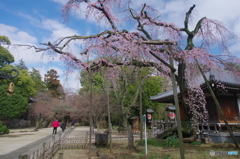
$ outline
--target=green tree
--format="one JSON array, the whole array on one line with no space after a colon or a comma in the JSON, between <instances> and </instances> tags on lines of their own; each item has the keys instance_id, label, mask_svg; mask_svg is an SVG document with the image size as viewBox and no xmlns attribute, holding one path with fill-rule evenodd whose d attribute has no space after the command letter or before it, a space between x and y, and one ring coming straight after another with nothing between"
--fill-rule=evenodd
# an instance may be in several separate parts
<instances>
[{"instance_id":1,"label":"green tree","mask_svg":"<svg viewBox=\"0 0 240 159\"><path fill-rule=\"evenodd\" d=\"M142 91L143 91L142 95L143 105L143 112L146 112L146 109L150 108L154 110L154 119L164 118L164 104L162 103L154 103L149 100L149 97L157 94L163 92L163 87L167 85L167 81L162 77L156 76L151 76L145 81L143 83Z\"/></svg>"},{"instance_id":2,"label":"green tree","mask_svg":"<svg viewBox=\"0 0 240 159\"><path fill-rule=\"evenodd\" d=\"M45 90L46 87L43 81L42 80L41 74L40 74L39 70L38 70L34 68L31 69L33 70L29 72L30 75L35 84L34 87L37 92L41 92Z\"/></svg>"},{"instance_id":3,"label":"green tree","mask_svg":"<svg viewBox=\"0 0 240 159\"><path fill-rule=\"evenodd\" d=\"M1 92L0 101L0 106L1 104L0 111L0 117L6 119L12 118L19 117L25 113L27 111L28 107L29 98L37 92L34 88L34 82L31 78L27 70L19 70L19 76L11 80L7 79L3 80L0 80L0 94ZM6 93L9 81L10 82L12 81L15 85L14 92L15 93L10 96ZM14 68L14 66L9 65L5 65L7 66L0 69L6 72L10 70L12 68Z\"/></svg>"},{"instance_id":4,"label":"green tree","mask_svg":"<svg viewBox=\"0 0 240 159\"><path fill-rule=\"evenodd\" d=\"M4 36L0 36L0 45L5 44L3 45L7 45L11 44L11 43L8 37Z\"/></svg>"},{"instance_id":5,"label":"green tree","mask_svg":"<svg viewBox=\"0 0 240 159\"><path fill-rule=\"evenodd\" d=\"M13 62L14 62L14 58L13 56L7 49L2 46L1 45L4 44L8 44L6 45L10 44L10 40L5 36L0 36L0 65L1 66L7 65Z\"/></svg>"},{"instance_id":6,"label":"green tree","mask_svg":"<svg viewBox=\"0 0 240 159\"><path fill-rule=\"evenodd\" d=\"M28 107L28 98L21 95L21 89L18 87L15 88L15 95L10 96L5 93L7 88L7 85L5 84L1 85L0 86L0 90L1 94L0 99L0 106L1 104L0 111L0 115L1 119L9 119L19 117L25 113L27 111Z\"/></svg>"},{"instance_id":7,"label":"green tree","mask_svg":"<svg viewBox=\"0 0 240 159\"><path fill-rule=\"evenodd\" d=\"M79 95L83 95L89 93L89 89L90 85L89 80L89 74L86 70L80 72L81 76L80 81L82 87L81 88L79 91ZM92 78L92 88L93 92L95 92L103 89L103 84L104 78L103 80L102 73L100 72L98 72L94 74Z\"/></svg>"},{"instance_id":8,"label":"green tree","mask_svg":"<svg viewBox=\"0 0 240 159\"><path fill-rule=\"evenodd\" d=\"M0 80L0 94L1 92L0 100L0 106L1 104L0 111L0 118L2 119L6 119L18 117L22 115L27 111L29 98L30 97L35 94L34 83L30 77L29 73L26 69L23 69L19 70L19 75L15 78L11 80L10 79ZM9 73L11 68L15 68L16 70L16 66L8 65L14 62L14 58L8 50L1 46L1 44L10 44L10 42L8 38L4 36L0 36L0 64L1 68L0 69L4 72ZM9 82L13 82L15 84L14 93L11 97L10 95L6 93L8 89L7 90Z\"/></svg>"},{"instance_id":9,"label":"green tree","mask_svg":"<svg viewBox=\"0 0 240 159\"><path fill-rule=\"evenodd\" d=\"M162 87L165 83L163 78L155 76L151 78L152 68L148 67L140 68L132 66L120 66L119 75L113 80L108 79L109 75L106 75L106 72L111 68L101 68L101 72L94 73L92 79L92 90L95 97L93 98L94 103L98 96L102 96L104 93L106 96L106 91L109 91L110 97L110 105L112 105L112 123L117 124L125 128L127 125L128 118L135 115L139 115L139 110L140 112L139 106L140 80L142 81L143 107L143 111L146 111L147 108L151 108L155 111L160 113L159 110L163 105L158 103L153 103L149 101L149 97L155 95L160 92L162 92ZM82 87L78 93L83 96L88 94L90 85L89 80L89 75L87 71L81 71L81 79L80 79ZM113 86L117 80L118 85L117 87ZM107 90L106 86L111 88ZM107 104L106 100L104 104ZM99 108L96 110L100 110Z\"/></svg>"},{"instance_id":10,"label":"green tree","mask_svg":"<svg viewBox=\"0 0 240 159\"><path fill-rule=\"evenodd\" d=\"M51 91L52 96L55 97L60 98L64 98L65 94L62 86L60 83L60 80L58 80L58 76L59 78L57 71L53 69L49 70L51 71L47 71L47 75L46 73L45 76L44 81L48 90Z\"/></svg>"},{"instance_id":11,"label":"green tree","mask_svg":"<svg viewBox=\"0 0 240 159\"><path fill-rule=\"evenodd\" d=\"M152 108L156 105L160 103L154 103L151 101L149 99L150 96L153 96L159 93L163 92L162 87L164 85L163 81L164 83L164 78L157 76L152 76L150 77L143 82L142 90L143 94L143 104L145 107L146 108Z\"/></svg>"},{"instance_id":12,"label":"green tree","mask_svg":"<svg viewBox=\"0 0 240 159\"><path fill-rule=\"evenodd\" d=\"M28 71L26 70L19 70L19 74L17 78L13 79L13 81L15 84L15 86L20 88L21 89L20 91L22 95L29 98L30 97L36 93L36 89L34 88L35 84L30 75Z\"/></svg>"}]
</instances>

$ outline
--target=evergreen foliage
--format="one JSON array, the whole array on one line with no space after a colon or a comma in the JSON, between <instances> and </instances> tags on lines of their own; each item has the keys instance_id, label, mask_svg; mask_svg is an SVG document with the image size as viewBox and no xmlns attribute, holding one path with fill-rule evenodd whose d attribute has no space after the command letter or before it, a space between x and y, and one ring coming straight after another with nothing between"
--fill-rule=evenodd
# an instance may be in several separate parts
<instances>
[{"instance_id":1,"label":"evergreen foliage","mask_svg":"<svg viewBox=\"0 0 240 159\"><path fill-rule=\"evenodd\" d=\"M0 94L1 92L0 101L0 106L1 104L0 111L0 115L1 119L7 119L19 117L25 113L27 112L28 106L29 98L37 92L34 88L34 82L31 78L27 70L19 70L19 76L11 80L7 79L5 80L0 80ZM15 92L11 95L7 94L7 90L8 84L11 81L15 84L14 91ZM5 71L9 71L14 66L8 65L8 67L6 67L0 68Z\"/></svg>"},{"instance_id":2,"label":"evergreen foliage","mask_svg":"<svg viewBox=\"0 0 240 159\"><path fill-rule=\"evenodd\" d=\"M37 92L41 92L45 90L46 88L46 87L43 81L42 80L41 74L40 74L39 70L38 70L34 68L31 69L33 70L29 72L30 75L35 84L34 87L35 88Z\"/></svg>"},{"instance_id":3,"label":"evergreen foliage","mask_svg":"<svg viewBox=\"0 0 240 159\"><path fill-rule=\"evenodd\" d=\"M61 98L65 98L65 94L62 86L60 83L60 80L58 80L58 76L59 78L57 71L53 69L49 70L51 71L47 71L47 75L46 73L45 76L44 80L46 85L46 88L50 91L51 91L53 97Z\"/></svg>"},{"instance_id":4,"label":"evergreen foliage","mask_svg":"<svg viewBox=\"0 0 240 159\"><path fill-rule=\"evenodd\" d=\"M0 36L0 45L5 44L3 45L7 45L11 44L11 43L8 37L4 36Z\"/></svg>"},{"instance_id":5,"label":"evergreen foliage","mask_svg":"<svg viewBox=\"0 0 240 159\"><path fill-rule=\"evenodd\" d=\"M21 93L21 88L17 87L16 86L15 91L14 89L15 95L10 96L5 93L7 88L7 85L3 84L4 85L0 85L0 90L1 94L0 99L0 106L1 104L0 111L0 115L1 119L9 119L19 117L25 113L27 111L28 107L28 97L23 96Z\"/></svg>"},{"instance_id":6,"label":"evergreen foliage","mask_svg":"<svg viewBox=\"0 0 240 159\"><path fill-rule=\"evenodd\" d=\"M6 65L10 64L10 63L14 62L14 58L12 54L5 48L2 46L1 45L3 44L7 45L10 44L10 39L9 41L8 37L4 36L0 36L0 63L0 67Z\"/></svg>"}]
</instances>

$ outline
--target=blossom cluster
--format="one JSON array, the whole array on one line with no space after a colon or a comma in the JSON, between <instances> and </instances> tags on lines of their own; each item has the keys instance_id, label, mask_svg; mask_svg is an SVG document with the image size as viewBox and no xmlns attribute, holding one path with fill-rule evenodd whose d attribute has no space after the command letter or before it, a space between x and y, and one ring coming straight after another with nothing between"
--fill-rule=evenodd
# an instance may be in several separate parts
<instances>
[{"instance_id":1,"label":"blossom cluster","mask_svg":"<svg viewBox=\"0 0 240 159\"><path fill-rule=\"evenodd\" d=\"M202 123L206 124L208 121L208 116L209 118L208 112L206 108L206 102L204 93L200 87L196 87L194 88L190 88L188 91L188 102L190 110L190 113L192 117L190 120L191 124L194 125L199 124L197 123Z\"/></svg>"}]
</instances>

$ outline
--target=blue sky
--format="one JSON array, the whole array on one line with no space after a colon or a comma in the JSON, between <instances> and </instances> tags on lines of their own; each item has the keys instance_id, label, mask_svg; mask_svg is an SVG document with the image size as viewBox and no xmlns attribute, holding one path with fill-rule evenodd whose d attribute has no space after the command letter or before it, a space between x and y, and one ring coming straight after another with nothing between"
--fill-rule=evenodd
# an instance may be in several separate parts
<instances>
[{"instance_id":1,"label":"blue sky","mask_svg":"<svg viewBox=\"0 0 240 159\"><path fill-rule=\"evenodd\" d=\"M63 22L61 11L62 5L68 1L66 0L0 0L0 35L8 36L13 44L27 44L39 46L40 43L46 43L50 40L52 42L63 36L80 35L89 35L104 29L104 25L98 26L91 18L87 22L82 15L78 14L71 15L70 19L66 22ZM176 23L178 27L182 27L185 14L188 9L194 4L196 5L193 16L191 20L193 24L202 17L206 16L207 18L216 19L225 23L228 28L240 37L240 1L236 0L160 0L134 0L132 5L133 9L138 7L145 2L148 4L152 5L161 12L163 21ZM60 76L62 85L66 88L71 88L78 90L80 87L78 71L73 72L71 75L67 76L62 62L58 58L54 58L47 56L42 57L42 53L35 53L34 49L13 48L9 51L14 55L16 63L18 63L20 59L23 59L29 68L33 67L41 71L42 77L49 70L53 68L57 71ZM238 44L231 47L233 54L239 56L240 45ZM77 52L79 48L73 48L71 49ZM126 25L122 27L130 28L132 27ZM63 80L67 78L69 80Z\"/></svg>"}]
</instances>

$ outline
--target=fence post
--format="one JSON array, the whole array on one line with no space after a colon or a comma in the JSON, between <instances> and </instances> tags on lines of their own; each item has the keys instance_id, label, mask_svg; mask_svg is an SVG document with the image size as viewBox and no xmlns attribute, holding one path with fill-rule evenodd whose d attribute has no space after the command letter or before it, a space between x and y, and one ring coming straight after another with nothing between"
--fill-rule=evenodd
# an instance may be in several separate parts
<instances>
[{"instance_id":1,"label":"fence post","mask_svg":"<svg viewBox=\"0 0 240 159\"><path fill-rule=\"evenodd\" d=\"M53 157L55 148L55 136L52 137L52 141L53 145L52 143L52 148L51 157Z\"/></svg>"},{"instance_id":2,"label":"fence post","mask_svg":"<svg viewBox=\"0 0 240 159\"><path fill-rule=\"evenodd\" d=\"M59 136L58 143L58 150L60 146L60 149L63 149L64 144L65 140L64 142L66 134L63 135L63 133Z\"/></svg>"},{"instance_id":3,"label":"fence post","mask_svg":"<svg viewBox=\"0 0 240 159\"><path fill-rule=\"evenodd\" d=\"M59 153L58 159L63 159L63 153Z\"/></svg>"},{"instance_id":4,"label":"fence post","mask_svg":"<svg viewBox=\"0 0 240 159\"><path fill-rule=\"evenodd\" d=\"M44 142L43 144L43 148L42 159L44 159L45 153L45 149L46 143Z\"/></svg>"},{"instance_id":5,"label":"fence post","mask_svg":"<svg viewBox=\"0 0 240 159\"><path fill-rule=\"evenodd\" d=\"M88 131L86 133L85 140L85 144L86 148L88 144L88 140L89 134L88 136ZM96 139L95 140L96 142ZM84 148L85 148L85 147L84 146Z\"/></svg>"}]
</instances>

